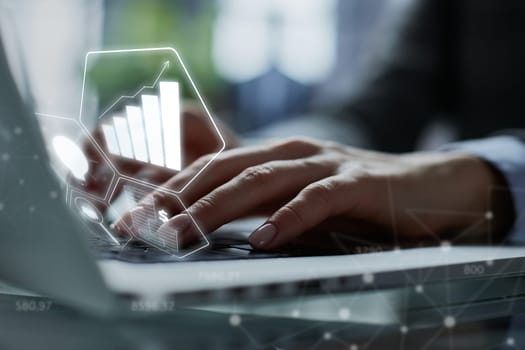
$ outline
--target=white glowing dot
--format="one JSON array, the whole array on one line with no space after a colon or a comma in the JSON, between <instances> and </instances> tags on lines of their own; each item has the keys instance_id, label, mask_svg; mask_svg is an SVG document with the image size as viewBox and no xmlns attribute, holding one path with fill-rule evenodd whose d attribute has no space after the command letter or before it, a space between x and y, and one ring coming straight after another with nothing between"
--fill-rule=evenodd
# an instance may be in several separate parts
<instances>
[{"instance_id":1,"label":"white glowing dot","mask_svg":"<svg viewBox=\"0 0 525 350\"><path fill-rule=\"evenodd\" d=\"M34 206L30 206L28 209L30 213L33 213L35 211L35 207Z\"/></svg>"},{"instance_id":2,"label":"white glowing dot","mask_svg":"<svg viewBox=\"0 0 525 350\"><path fill-rule=\"evenodd\" d=\"M485 218L488 220L492 220L494 217L493 212L491 211L487 211L485 214Z\"/></svg>"},{"instance_id":3,"label":"white glowing dot","mask_svg":"<svg viewBox=\"0 0 525 350\"><path fill-rule=\"evenodd\" d=\"M18 127L17 126L14 130L14 134L18 135L22 134L22 128Z\"/></svg>"},{"instance_id":4,"label":"white glowing dot","mask_svg":"<svg viewBox=\"0 0 525 350\"><path fill-rule=\"evenodd\" d=\"M323 335L323 337L325 340L329 340L332 339L332 334L329 332L325 332Z\"/></svg>"},{"instance_id":5,"label":"white glowing dot","mask_svg":"<svg viewBox=\"0 0 525 350\"><path fill-rule=\"evenodd\" d=\"M50 198L54 199L58 198L58 193L55 191L51 191L49 195L50 197Z\"/></svg>"},{"instance_id":6,"label":"white glowing dot","mask_svg":"<svg viewBox=\"0 0 525 350\"><path fill-rule=\"evenodd\" d=\"M445 241L441 242L441 250L444 252L449 252L451 248L451 243L448 241Z\"/></svg>"},{"instance_id":7,"label":"white glowing dot","mask_svg":"<svg viewBox=\"0 0 525 350\"><path fill-rule=\"evenodd\" d=\"M3 153L2 155L2 159L3 161L7 161L11 158L10 157L9 153Z\"/></svg>"},{"instance_id":8,"label":"white glowing dot","mask_svg":"<svg viewBox=\"0 0 525 350\"><path fill-rule=\"evenodd\" d=\"M510 337L506 339L506 344L509 346L513 346L515 345L515 341L514 338Z\"/></svg>"},{"instance_id":9,"label":"white glowing dot","mask_svg":"<svg viewBox=\"0 0 525 350\"><path fill-rule=\"evenodd\" d=\"M292 317L297 318L300 316L300 311L298 309L294 309L292 312Z\"/></svg>"},{"instance_id":10,"label":"white glowing dot","mask_svg":"<svg viewBox=\"0 0 525 350\"><path fill-rule=\"evenodd\" d=\"M408 327L405 325L401 326L400 329L401 333L406 334L408 331Z\"/></svg>"},{"instance_id":11,"label":"white glowing dot","mask_svg":"<svg viewBox=\"0 0 525 350\"><path fill-rule=\"evenodd\" d=\"M362 278L364 282L364 283L368 284L373 283L374 279L374 275L370 273L365 273L367 274L363 274Z\"/></svg>"},{"instance_id":12,"label":"white glowing dot","mask_svg":"<svg viewBox=\"0 0 525 350\"><path fill-rule=\"evenodd\" d=\"M487 260L486 263L487 266L493 266L494 262L493 260Z\"/></svg>"},{"instance_id":13,"label":"white glowing dot","mask_svg":"<svg viewBox=\"0 0 525 350\"><path fill-rule=\"evenodd\" d=\"M230 316L229 321L231 326L236 327L240 325L241 323L241 317L238 315L236 314L234 314Z\"/></svg>"},{"instance_id":14,"label":"white glowing dot","mask_svg":"<svg viewBox=\"0 0 525 350\"><path fill-rule=\"evenodd\" d=\"M349 309L347 308L341 308L339 311L339 318L343 320L347 320L349 319L351 314Z\"/></svg>"},{"instance_id":15,"label":"white glowing dot","mask_svg":"<svg viewBox=\"0 0 525 350\"><path fill-rule=\"evenodd\" d=\"M36 154L34 155L33 156L34 161L35 160L39 160L39 156L40 155Z\"/></svg>"},{"instance_id":16,"label":"white glowing dot","mask_svg":"<svg viewBox=\"0 0 525 350\"><path fill-rule=\"evenodd\" d=\"M352 350L358 350L358 346L356 344L352 344L349 349Z\"/></svg>"},{"instance_id":17,"label":"white glowing dot","mask_svg":"<svg viewBox=\"0 0 525 350\"><path fill-rule=\"evenodd\" d=\"M454 327L456 323L455 318L451 316L446 316L444 320L444 323L445 327L450 328Z\"/></svg>"},{"instance_id":18,"label":"white glowing dot","mask_svg":"<svg viewBox=\"0 0 525 350\"><path fill-rule=\"evenodd\" d=\"M19 185L22 186L25 184L25 180L23 179L19 179Z\"/></svg>"},{"instance_id":19,"label":"white glowing dot","mask_svg":"<svg viewBox=\"0 0 525 350\"><path fill-rule=\"evenodd\" d=\"M94 208L85 204L83 205L82 205L80 209L81 209L83 215L92 220L95 221L99 219L99 216L97 212Z\"/></svg>"},{"instance_id":20,"label":"white glowing dot","mask_svg":"<svg viewBox=\"0 0 525 350\"><path fill-rule=\"evenodd\" d=\"M416 293L422 293L423 291L423 286L419 284L415 286L415 289Z\"/></svg>"},{"instance_id":21,"label":"white glowing dot","mask_svg":"<svg viewBox=\"0 0 525 350\"><path fill-rule=\"evenodd\" d=\"M68 138L60 135L54 137L52 141L53 147L55 152L59 159L66 168L71 171L74 177L80 180L85 181L85 177L89 169L89 163L79 146L74 142Z\"/></svg>"}]
</instances>

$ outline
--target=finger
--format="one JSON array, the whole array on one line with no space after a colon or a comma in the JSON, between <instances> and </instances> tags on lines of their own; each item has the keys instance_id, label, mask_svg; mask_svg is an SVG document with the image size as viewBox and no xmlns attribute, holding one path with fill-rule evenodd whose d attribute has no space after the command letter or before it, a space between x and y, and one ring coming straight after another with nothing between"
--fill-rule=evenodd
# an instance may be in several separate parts
<instances>
[{"instance_id":1,"label":"finger","mask_svg":"<svg viewBox=\"0 0 525 350\"><path fill-rule=\"evenodd\" d=\"M291 141L280 144L272 145L261 145L234 149L226 151L220 155L210 163L198 180L189 186L182 195L185 202L190 204L224 183L236 176L245 169L252 166L275 160L287 160L307 157L312 155L319 150L317 146L300 141ZM211 159L210 155L200 159L165 184L169 189L181 188L197 175L206 165Z\"/></svg>"},{"instance_id":2,"label":"finger","mask_svg":"<svg viewBox=\"0 0 525 350\"><path fill-rule=\"evenodd\" d=\"M95 148L97 144L101 149L105 149L105 144L101 129L97 128L92 133L91 137L88 136L88 139L84 140L83 149L87 159L89 160L89 164L88 173L86 177L86 186L88 190L94 189L98 189L98 185L96 181L96 174L100 172L100 168L103 167L104 163L99 151Z\"/></svg>"},{"instance_id":3,"label":"finger","mask_svg":"<svg viewBox=\"0 0 525 350\"><path fill-rule=\"evenodd\" d=\"M174 176L177 172L173 170L166 168L162 168L150 166L145 166L136 174L135 178L146 182L152 184L159 185L167 181Z\"/></svg>"},{"instance_id":4,"label":"finger","mask_svg":"<svg viewBox=\"0 0 525 350\"><path fill-rule=\"evenodd\" d=\"M120 173L130 176L134 176L135 175L144 168L148 164L136 160L130 159L125 158L117 156L118 157L111 157L114 166L118 169Z\"/></svg>"},{"instance_id":5,"label":"finger","mask_svg":"<svg viewBox=\"0 0 525 350\"><path fill-rule=\"evenodd\" d=\"M155 184L157 185L163 183L173 176L175 172L169 169L165 168L160 168L149 166L145 166L142 170L137 173L134 177L135 180L140 180L150 184ZM135 193L133 198L138 204L136 205L145 205L145 198L148 194L143 195L141 194ZM113 191L113 198L117 198L117 197L122 191L126 184L119 182Z\"/></svg>"},{"instance_id":6,"label":"finger","mask_svg":"<svg viewBox=\"0 0 525 350\"><path fill-rule=\"evenodd\" d=\"M84 186L87 192L101 196L107 191L111 184L111 182L114 176L114 171L106 161L100 160L100 162L94 166L86 176L86 182ZM148 173L146 170L147 166L143 163L139 163L136 161L128 161L127 164L134 164L127 167L125 172L121 166L122 162L119 160L112 160L114 165L116 165L118 170L125 175L131 176L136 179L142 179L142 172L151 177L154 178L151 168ZM161 172L157 176L163 180L167 179L165 172ZM121 188L121 186L117 186L112 194L119 195Z\"/></svg>"},{"instance_id":7,"label":"finger","mask_svg":"<svg viewBox=\"0 0 525 350\"><path fill-rule=\"evenodd\" d=\"M291 201L277 211L249 237L250 244L254 247L260 249L273 249L288 243L302 234L320 224L331 217L338 215L346 211L352 211L358 201L360 189L356 186L356 182L338 175L333 177L325 178L306 187Z\"/></svg>"},{"instance_id":8,"label":"finger","mask_svg":"<svg viewBox=\"0 0 525 350\"><path fill-rule=\"evenodd\" d=\"M101 128L96 128L91 135L92 139L88 139L84 141L84 150L86 155L88 159L96 161L96 160L100 160L100 153L96 148L95 144L99 146L103 150L107 149Z\"/></svg>"},{"instance_id":9,"label":"finger","mask_svg":"<svg viewBox=\"0 0 525 350\"><path fill-rule=\"evenodd\" d=\"M201 174L198 180L187 187L181 195L182 200L189 205L231 179L247 168L255 165L265 163L274 160L282 160L300 158L306 157L318 151L318 147L312 144L301 141L290 141L271 146L266 145L240 148L229 150L220 155L210 163L213 156L209 155L201 158L190 166L183 170L160 187L172 190L179 190L193 178L209 163L205 172ZM172 211L176 214L175 209L172 204L169 195L168 197L162 189L153 192L145 199ZM130 220L129 215L124 215L121 220Z\"/></svg>"},{"instance_id":10,"label":"finger","mask_svg":"<svg viewBox=\"0 0 525 350\"><path fill-rule=\"evenodd\" d=\"M308 184L327 176L333 173L333 168L326 166L319 161L306 162L302 159L289 161L274 161L248 168L239 175L202 198L188 208L187 212L198 224L201 229L206 232L211 232L228 222L248 214L258 207L276 198L288 197L293 196ZM184 213L174 217L165 225L175 227L180 227L182 221L180 217L188 215ZM187 231L186 236L192 236Z\"/></svg>"}]
</instances>

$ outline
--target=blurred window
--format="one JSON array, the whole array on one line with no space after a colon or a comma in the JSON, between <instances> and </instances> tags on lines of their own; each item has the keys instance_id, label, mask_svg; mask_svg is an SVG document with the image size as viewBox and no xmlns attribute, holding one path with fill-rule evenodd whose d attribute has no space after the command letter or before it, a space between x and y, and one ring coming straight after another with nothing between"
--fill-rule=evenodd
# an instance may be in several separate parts
<instances>
[{"instance_id":1,"label":"blurred window","mask_svg":"<svg viewBox=\"0 0 525 350\"><path fill-rule=\"evenodd\" d=\"M335 64L336 52L336 0L319 1L315 0L221 0L219 10L213 33L213 59L218 72L227 80L238 83L254 79L269 72L273 67L286 76L303 84L315 84L326 78L331 72Z\"/></svg>"},{"instance_id":2,"label":"blurred window","mask_svg":"<svg viewBox=\"0 0 525 350\"><path fill-rule=\"evenodd\" d=\"M30 91L39 112L55 114L73 117L77 117L81 93L82 70L86 51L98 46L102 27L102 8L100 0L48 0L44 1L22 0L0 0L0 28L10 64L12 72L23 95L27 98Z\"/></svg>"}]
</instances>

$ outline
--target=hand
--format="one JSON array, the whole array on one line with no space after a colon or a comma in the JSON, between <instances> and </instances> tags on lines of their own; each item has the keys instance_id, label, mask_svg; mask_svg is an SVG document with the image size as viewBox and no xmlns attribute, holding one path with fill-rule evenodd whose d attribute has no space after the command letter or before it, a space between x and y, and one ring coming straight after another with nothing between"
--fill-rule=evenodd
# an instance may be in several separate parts
<instances>
[{"instance_id":1,"label":"hand","mask_svg":"<svg viewBox=\"0 0 525 350\"><path fill-rule=\"evenodd\" d=\"M198 107L190 103L186 102L184 106L182 121L183 129L183 158L185 166L192 163L198 158L206 154L216 151L220 146L220 141L208 118L202 113ZM120 172L134 178L139 179L154 184L161 184L176 174L176 172L172 170L155 166L145 163L110 155L110 158L112 162ZM86 189L93 193L98 193L107 187L109 169L91 143L88 141L85 145L85 152L90 162L89 173L87 174ZM237 146L237 136L219 121L215 121L220 131L226 142L226 149ZM101 129L97 128L92 135L96 143L109 155Z\"/></svg>"},{"instance_id":2,"label":"hand","mask_svg":"<svg viewBox=\"0 0 525 350\"><path fill-rule=\"evenodd\" d=\"M427 239L434 234L443 236L451 232L457 233L469 227L469 235L486 234L490 232L486 213L492 210L493 222L499 228L508 227L511 219L506 213L512 212L512 203L508 195L499 198L496 204L488 200L490 191L502 183L501 177L484 162L476 157L455 153L420 153L393 155L361 150L333 143L325 143L308 140L291 140L247 148L240 148L223 152L207 169L196 182L182 194L182 198L189 206L188 211L204 231L211 232L229 221L255 213L263 213L268 216L268 220L250 236L250 243L258 249L274 249L295 240L304 233L319 226L343 228L346 232L373 227L375 231L397 233L399 240ZM165 183L163 187L176 188L194 175L210 157L204 156ZM177 232L188 228L189 216L174 211L174 216L159 230ZM148 195L158 205L170 207L170 202L159 192ZM411 210L421 210L420 226L411 214ZM182 232L182 237L192 237L191 232ZM131 220L129 213L120 220ZM435 215L445 211L453 215ZM121 221L115 226L124 230Z\"/></svg>"}]
</instances>

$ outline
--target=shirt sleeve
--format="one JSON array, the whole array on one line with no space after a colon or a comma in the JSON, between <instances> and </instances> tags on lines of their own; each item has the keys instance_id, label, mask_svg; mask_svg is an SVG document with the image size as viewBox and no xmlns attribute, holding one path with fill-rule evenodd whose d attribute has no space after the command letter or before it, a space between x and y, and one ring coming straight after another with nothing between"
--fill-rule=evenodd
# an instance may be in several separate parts
<instances>
[{"instance_id":1,"label":"shirt sleeve","mask_svg":"<svg viewBox=\"0 0 525 350\"><path fill-rule=\"evenodd\" d=\"M510 237L511 241L517 243L525 243L525 143L516 137L510 136L497 136L484 139L474 140L449 144L440 149L444 151L459 151L475 155L488 162L502 173L507 182L513 198L516 219Z\"/></svg>"}]
</instances>

